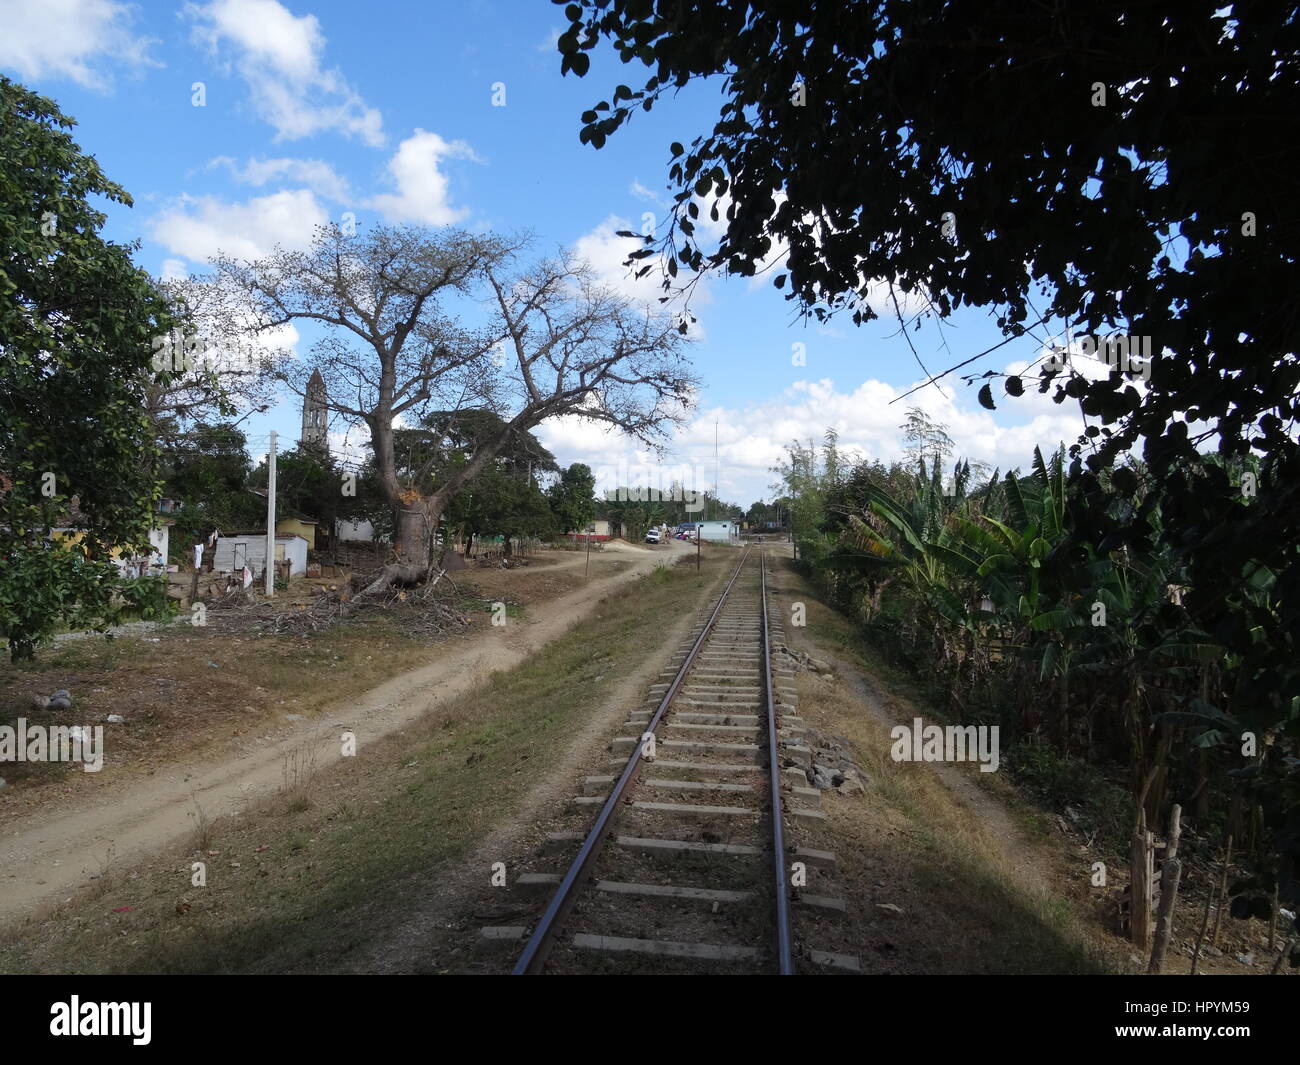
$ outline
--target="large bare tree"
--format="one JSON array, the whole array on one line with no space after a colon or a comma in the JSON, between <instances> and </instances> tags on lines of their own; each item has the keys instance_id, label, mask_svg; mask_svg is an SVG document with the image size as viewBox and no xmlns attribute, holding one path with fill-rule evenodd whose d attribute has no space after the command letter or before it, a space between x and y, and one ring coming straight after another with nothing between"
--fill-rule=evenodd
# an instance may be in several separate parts
<instances>
[{"instance_id":1,"label":"large bare tree","mask_svg":"<svg viewBox=\"0 0 1300 1065\"><path fill-rule=\"evenodd\" d=\"M321 334L310 346L304 361L283 372L283 381L301 395L312 368L326 381L330 410L369 429L381 491L396 512L397 546L409 577L427 568L434 531L445 508L458 491L484 470L515 436L559 415L576 415L613 425L651 445L684 416L695 383L683 354L685 339L671 317L643 308L597 281L588 266L567 252L521 265L528 241L440 228L379 227L351 235L332 225L321 229L307 251L278 251L258 261L215 260L215 279L262 331L297 322L317 322ZM467 462L442 467L429 491L427 470L404 470L394 457L394 426L415 423L432 411L492 410L503 418L501 430L479 439Z\"/></svg>"}]
</instances>

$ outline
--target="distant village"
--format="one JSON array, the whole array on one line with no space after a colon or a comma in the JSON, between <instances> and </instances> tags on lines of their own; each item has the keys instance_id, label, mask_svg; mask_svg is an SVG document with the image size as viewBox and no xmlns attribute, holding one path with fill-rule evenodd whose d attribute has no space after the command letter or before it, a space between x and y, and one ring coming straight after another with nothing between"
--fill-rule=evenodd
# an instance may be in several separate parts
<instances>
[{"instance_id":1,"label":"distant village","mask_svg":"<svg viewBox=\"0 0 1300 1065\"><path fill-rule=\"evenodd\" d=\"M600 499L589 467L578 463L564 469L530 432L446 510L433 547L447 570L463 569L473 561L528 553L544 546L574 549L618 539L654 545L674 539L736 544L747 531L772 533L781 529L781 506L757 503L748 509L715 500L710 492L658 491L642 487L613 489ZM167 576L169 597L183 608L200 599L267 583L268 462L254 467L247 453L248 439L234 425L218 425L163 441L165 485L149 535L149 554L115 553L115 560L126 577ZM319 372L310 376L303 395L300 435L294 448L278 455L272 589L300 577L334 576L354 568L371 569L392 557L392 517L382 497L367 483L368 463L349 470L329 451L329 398ZM415 453L438 445L445 461L453 462L474 444L474 429L445 424L395 431L412 467ZM81 536L75 511L52 532L52 539L73 543ZM492 416L471 412L479 422Z\"/></svg>"}]
</instances>

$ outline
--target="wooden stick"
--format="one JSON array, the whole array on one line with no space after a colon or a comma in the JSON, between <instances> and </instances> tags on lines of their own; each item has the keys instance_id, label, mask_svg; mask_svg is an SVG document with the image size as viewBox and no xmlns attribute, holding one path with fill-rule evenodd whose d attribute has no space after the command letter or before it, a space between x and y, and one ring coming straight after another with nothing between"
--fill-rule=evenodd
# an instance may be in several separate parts
<instances>
[{"instance_id":1,"label":"wooden stick","mask_svg":"<svg viewBox=\"0 0 1300 1065\"><path fill-rule=\"evenodd\" d=\"M1207 890L1204 911L1195 946L1191 966L1191 975L1196 975L1198 968L1201 951L1208 927L1210 911L1214 898L1214 892L1213 885L1209 885L1211 890Z\"/></svg>"},{"instance_id":2,"label":"wooden stick","mask_svg":"<svg viewBox=\"0 0 1300 1065\"><path fill-rule=\"evenodd\" d=\"M1272 901L1272 910L1269 927L1268 948L1270 950L1274 949L1275 945L1276 933L1278 921L1279 893L1279 885L1275 883Z\"/></svg>"},{"instance_id":3,"label":"wooden stick","mask_svg":"<svg viewBox=\"0 0 1300 1065\"><path fill-rule=\"evenodd\" d=\"M1161 868L1161 893L1156 923L1156 932L1148 967L1148 974L1160 974L1162 970L1172 932L1174 910L1182 872L1182 863L1177 857L1181 827L1181 805L1175 804L1171 808L1169 835L1166 851L1166 856Z\"/></svg>"},{"instance_id":4,"label":"wooden stick","mask_svg":"<svg viewBox=\"0 0 1300 1065\"><path fill-rule=\"evenodd\" d=\"M1139 807L1138 824L1132 836L1130 860L1130 937L1132 942L1145 950L1150 940L1150 894L1151 886L1149 869L1150 843L1150 834L1145 827L1145 811Z\"/></svg>"}]
</instances>

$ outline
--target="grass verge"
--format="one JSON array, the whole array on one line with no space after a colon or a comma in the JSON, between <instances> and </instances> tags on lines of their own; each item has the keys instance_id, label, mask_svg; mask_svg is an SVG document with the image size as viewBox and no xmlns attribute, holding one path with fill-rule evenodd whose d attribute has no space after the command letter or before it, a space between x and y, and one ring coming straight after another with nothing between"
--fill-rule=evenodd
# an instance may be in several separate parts
<instances>
[{"instance_id":1,"label":"grass verge","mask_svg":"<svg viewBox=\"0 0 1300 1065\"><path fill-rule=\"evenodd\" d=\"M799 675L800 710L809 725L848 739L871 784L864 800L827 795L845 882L859 903L856 932L868 971L920 973L1102 973L1115 971L1112 958L1076 909L1075 900L1058 890L1050 877L1055 851L1032 838L1018 838L1004 803L971 778L990 777L969 766L936 767L891 759L891 723L935 718L919 695L921 686L887 666L861 640L850 621L818 599L812 586L790 566L780 577L783 598L803 601L807 623L800 636L788 628L787 635L815 656L829 655L854 668L855 677ZM885 917L889 905L901 907L901 915Z\"/></svg>"},{"instance_id":2,"label":"grass verge","mask_svg":"<svg viewBox=\"0 0 1300 1065\"><path fill-rule=\"evenodd\" d=\"M375 927L390 924L420 897L439 890L443 871L510 813L605 695L611 678L637 667L647 648L663 638L663 618L696 608L732 559L718 551L697 575L694 565L660 569L601 600L593 614L517 668L492 674L468 693L441 706L405 732L361 749L323 773L304 762L286 763L282 793L233 817L209 822L196 810L193 838L135 869L109 869L85 891L43 917L12 927L0 939L0 972L189 973L352 971L371 943ZM201 862L205 886L195 885Z\"/></svg>"}]
</instances>

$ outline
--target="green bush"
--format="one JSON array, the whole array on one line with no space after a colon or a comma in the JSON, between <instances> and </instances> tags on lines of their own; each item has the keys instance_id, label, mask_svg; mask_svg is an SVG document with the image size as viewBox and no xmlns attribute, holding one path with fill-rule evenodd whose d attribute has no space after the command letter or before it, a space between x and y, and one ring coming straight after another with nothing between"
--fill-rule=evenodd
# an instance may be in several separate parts
<instances>
[{"instance_id":1,"label":"green bush","mask_svg":"<svg viewBox=\"0 0 1300 1065\"><path fill-rule=\"evenodd\" d=\"M1096 834L1095 842L1106 850L1122 849L1128 836L1132 818L1132 800L1125 788L1107 778L1091 763L1080 758L1063 754L1045 743L1030 741L1018 745L1004 756L1014 779L1048 807L1063 815L1070 806L1077 812L1077 825L1086 832Z\"/></svg>"}]
</instances>

